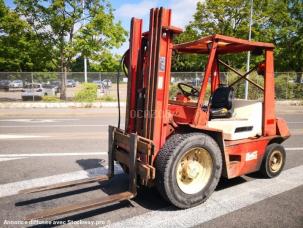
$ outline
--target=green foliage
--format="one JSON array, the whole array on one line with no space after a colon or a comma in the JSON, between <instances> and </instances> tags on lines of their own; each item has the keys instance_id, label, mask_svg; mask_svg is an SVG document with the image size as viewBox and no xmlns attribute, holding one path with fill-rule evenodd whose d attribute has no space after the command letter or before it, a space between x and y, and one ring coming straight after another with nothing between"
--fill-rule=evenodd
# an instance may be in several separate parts
<instances>
[{"instance_id":1,"label":"green foliage","mask_svg":"<svg viewBox=\"0 0 303 228\"><path fill-rule=\"evenodd\" d=\"M42 40L40 38L32 29L28 22L20 18L20 16L14 11L5 6L3 0L0 0L0 71L50 71L54 70L54 65L51 56L50 51L52 47L48 45L44 45Z\"/></svg>"},{"instance_id":2,"label":"green foliage","mask_svg":"<svg viewBox=\"0 0 303 228\"><path fill-rule=\"evenodd\" d=\"M108 95L106 95L102 96L99 100L101 101L112 102L117 101L116 97Z\"/></svg>"},{"instance_id":3,"label":"green foliage","mask_svg":"<svg viewBox=\"0 0 303 228\"><path fill-rule=\"evenodd\" d=\"M259 99L263 97L263 91L262 91L251 83L249 83L249 88L248 99L254 100ZM240 99L244 99L245 95L245 80L241 80L233 86L235 93L235 97ZM263 87L264 83L264 81L263 77L257 74L253 73L249 75L249 79L250 79L259 85ZM233 73L228 73L227 78L228 76L228 83L229 85L236 81L236 80L240 77Z\"/></svg>"},{"instance_id":4,"label":"green foliage","mask_svg":"<svg viewBox=\"0 0 303 228\"><path fill-rule=\"evenodd\" d=\"M169 93L169 99L174 99L176 96L178 91L179 92L180 91L177 85L178 84L170 84Z\"/></svg>"},{"instance_id":5,"label":"green foliage","mask_svg":"<svg viewBox=\"0 0 303 228\"><path fill-rule=\"evenodd\" d=\"M279 75L279 76L275 78L275 89L276 97L279 99L303 99L303 84L301 83L297 83L293 80L291 78L288 74L283 74L285 75Z\"/></svg>"},{"instance_id":6,"label":"green foliage","mask_svg":"<svg viewBox=\"0 0 303 228\"><path fill-rule=\"evenodd\" d=\"M115 22L113 11L109 0L49 0L51 1L39 0L30 1L28 0L15 0L16 8L16 12L27 20L35 34L43 38L44 43L51 46L49 53L51 53L53 61L61 72L69 71L74 58L79 55L100 63L103 61L104 53L108 53L113 47L119 47L125 40L127 34L119 22ZM60 94L61 98L66 98L65 89L62 89ZM65 74L62 74L61 83L63 86L65 83Z\"/></svg>"},{"instance_id":7,"label":"green foliage","mask_svg":"<svg viewBox=\"0 0 303 228\"><path fill-rule=\"evenodd\" d=\"M120 22L115 22L113 10L109 1L90 0L86 0L83 8L83 0L53 0L49 1L39 0L30 1L18 0L15 1L16 9L9 9L5 4L3 0L0 0L0 71L34 71L38 72L43 71L64 71L64 67L67 67L67 71L73 68L79 71L83 71L83 55L93 61L92 71L114 71L118 66L118 56L113 56L109 51L114 47L119 47L125 40L127 33L122 27ZM79 56L79 53L81 57L76 62L74 56Z\"/></svg>"},{"instance_id":8,"label":"green foliage","mask_svg":"<svg viewBox=\"0 0 303 228\"><path fill-rule=\"evenodd\" d=\"M59 60L57 65L63 72L63 67L70 69L73 57L79 54L95 61L102 61L104 53L114 47L119 47L125 40L126 32L122 27L120 22L115 22L112 8L110 3L106 0L102 1L96 0L86 0L84 6L82 0L50 0L46 4L44 0L27 1L21 0L16 0L16 11L21 15L26 17L31 26L36 33L44 37L46 43L52 44L53 48L53 58ZM76 28L80 25L80 28Z\"/></svg>"},{"instance_id":9,"label":"green foliage","mask_svg":"<svg viewBox=\"0 0 303 228\"><path fill-rule=\"evenodd\" d=\"M90 7L86 13L88 13L92 16L91 20L86 23L85 26L82 26L77 34L75 34L75 50L82 53L83 56L88 56L97 61L102 61L103 59L101 54L107 53L108 50L113 47L118 47L125 41L126 31L122 28L121 22L115 23L114 18L113 9L108 1L103 1L105 4L101 5L99 0L91 0L89 1L85 1L86 5Z\"/></svg>"},{"instance_id":10,"label":"green foliage","mask_svg":"<svg viewBox=\"0 0 303 228\"><path fill-rule=\"evenodd\" d=\"M121 56L119 55L112 55L112 54L108 52L109 53L104 53L102 57L102 60L96 63L92 64L90 70L93 72L115 72L118 70L120 63Z\"/></svg>"},{"instance_id":11,"label":"green foliage","mask_svg":"<svg viewBox=\"0 0 303 228\"><path fill-rule=\"evenodd\" d=\"M76 93L75 97L75 101L80 102L93 102L97 100L97 94L98 86L94 83L84 83L81 85L81 89Z\"/></svg>"},{"instance_id":12,"label":"green foliage","mask_svg":"<svg viewBox=\"0 0 303 228\"><path fill-rule=\"evenodd\" d=\"M120 61L121 56L117 55L112 55L112 54L108 52L104 52L106 53L103 53L102 58L100 61L87 61L87 66L88 72L115 72L117 71L119 67ZM83 72L84 70L84 66L83 61L84 61L82 56L79 56L76 60L72 62L71 69L74 72Z\"/></svg>"},{"instance_id":13,"label":"green foliage","mask_svg":"<svg viewBox=\"0 0 303 228\"><path fill-rule=\"evenodd\" d=\"M294 94L295 94L294 98L297 99L303 99L303 83L296 83L294 87Z\"/></svg>"},{"instance_id":14,"label":"green foliage","mask_svg":"<svg viewBox=\"0 0 303 228\"><path fill-rule=\"evenodd\" d=\"M57 73L53 72L35 72L34 74L33 72L33 77L36 82L41 82L41 83L49 81L49 82L52 81L57 80Z\"/></svg>"},{"instance_id":15,"label":"green foliage","mask_svg":"<svg viewBox=\"0 0 303 228\"><path fill-rule=\"evenodd\" d=\"M303 72L303 14L303 4L302 0L291 0L287 1L273 0L254 0L253 13L252 36L252 40L258 41L271 42L275 44L275 71L292 71ZM198 1L194 19L186 27L185 32L176 38L175 42L179 43L193 40L205 36L211 35L216 33L246 39L248 38L249 27L250 1L246 0L215 0ZM176 54L172 64L173 71L202 71L206 62L206 55L199 56L184 54ZM219 56L220 58L237 68L245 69L247 56L245 52L243 54ZM252 65L260 61L263 57L252 56L251 61ZM302 75L298 75L298 82L302 77ZM225 72L225 69L220 70Z\"/></svg>"},{"instance_id":16,"label":"green foliage","mask_svg":"<svg viewBox=\"0 0 303 228\"><path fill-rule=\"evenodd\" d=\"M42 101L47 102L60 102L61 101L58 97L52 96L43 96L42 99Z\"/></svg>"},{"instance_id":17,"label":"green foliage","mask_svg":"<svg viewBox=\"0 0 303 228\"><path fill-rule=\"evenodd\" d=\"M274 22L274 26L277 27L276 32L276 45L279 47L278 50L275 68L280 71L290 71L303 72L303 14L303 0L290 0L288 1L281 1L280 5L284 4L284 8L281 8L283 13L279 12L280 9L277 9L273 18ZM298 74L297 82L299 82L302 77L302 74Z\"/></svg>"},{"instance_id":18,"label":"green foliage","mask_svg":"<svg viewBox=\"0 0 303 228\"><path fill-rule=\"evenodd\" d=\"M84 60L83 56L80 56L78 57L74 60L72 61L71 66L71 71L74 72L84 72ZM90 70L91 66L91 61L89 60L87 60L87 70L88 72L92 71Z\"/></svg>"}]
</instances>

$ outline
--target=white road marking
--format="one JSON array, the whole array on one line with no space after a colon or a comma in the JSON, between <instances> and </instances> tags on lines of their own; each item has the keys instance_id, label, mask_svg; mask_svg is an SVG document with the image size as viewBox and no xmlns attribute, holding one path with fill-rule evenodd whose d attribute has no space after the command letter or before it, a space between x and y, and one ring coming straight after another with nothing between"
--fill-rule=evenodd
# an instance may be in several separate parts
<instances>
[{"instance_id":1,"label":"white road marking","mask_svg":"<svg viewBox=\"0 0 303 228\"><path fill-rule=\"evenodd\" d=\"M17 139L32 138L41 138L50 137L48 136L32 135L27 135L11 134L0 134L0 140L11 139Z\"/></svg>"},{"instance_id":2,"label":"white road marking","mask_svg":"<svg viewBox=\"0 0 303 228\"><path fill-rule=\"evenodd\" d=\"M107 174L107 170L106 166L101 168L97 168L66 173L47 177L44 177L33 179L10 183L0 185L0 198L9 196L17 194L20 190L53 184L61 183L66 181L70 181L77 180L89 177L92 177L100 175L105 175ZM119 174L123 172L120 166L116 165L115 166L115 174Z\"/></svg>"},{"instance_id":3,"label":"white road marking","mask_svg":"<svg viewBox=\"0 0 303 228\"><path fill-rule=\"evenodd\" d=\"M14 160L23 159L27 157L14 157L16 158L12 157L0 157L0 162Z\"/></svg>"},{"instance_id":4,"label":"white road marking","mask_svg":"<svg viewBox=\"0 0 303 228\"><path fill-rule=\"evenodd\" d=\"M295 147L293 148L285 148L285 150L289 151L302 150L303 150L303 147Z\"/></svg>"},{"instance_id":5,"label":"white road marking","mask_svg":"<svg viewBox=\"0 0 303 228\"><path fill-rule=\"evenodd\" d=\"M303 185L303 165L282 172L279 177L271 179L259 179L215 192L205 203L196 207L184 210L178 210L172 207L164 208L157 211L150 212L108 225L107 227L161 227L193 227L221 216L232 212L251 205L253 204Z\"/></svg>"},{"instance_id":6,"label":"white road marking","mask_svg":"<svg viewBox=\"0 0 303 228\"><path fill-rule=\"evenodd\" d=\"M18 122L35 123L48 123L52 122L69 121L74 121L79 119L3 119L1 120L0 121L3 122Z\"/></svg>"},{"instance_id":7,"label":"white road marking","mask_svg":"<svg viewBox=\"0 0 303 228\"><path fill-rule=\"evenodd\" d=\"M52 125L17 125L19 126L14 125L0 126L0 128L43 128L60 127L106 127L109 125L107 124L85 124L69 125L59 125L56 124Z\"/></svg>"},{"instance_id":8,"label":"white road marking","mask_svg":"<svg viewBox=\"0 0 303 228\"><path fill-rule=\"evenodd\" d=\"M42 153L24 154L0 154L0 158L4 157L7 158L16 158L21 157L25 158L32 157L49 157L66 156L73 156L90 155L107 155L107 152L79 152L63 153L57 152L59 153Z\"/></svg>"}]
</instances>

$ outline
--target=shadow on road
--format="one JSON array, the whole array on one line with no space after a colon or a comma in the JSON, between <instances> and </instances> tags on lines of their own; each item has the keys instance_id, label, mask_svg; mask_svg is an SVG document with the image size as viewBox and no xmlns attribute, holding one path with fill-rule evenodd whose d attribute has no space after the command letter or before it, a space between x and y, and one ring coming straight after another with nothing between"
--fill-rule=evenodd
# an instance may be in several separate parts
<instances>
[{"instance_id":1,"label":"shadow on road","mask_svg":"<svg viewBox=\"0 0 303 228\"><path fill-rule=\"evenodd\" d=\"M85 170L97 168L103 167L107 164L105 164L105 160L103 159L79 159L81 160L77 160L76 162L79 166Z\"/></svg>"},{"instance_id":2,"label":"shadow on road","mask_svg":"<svg viewBox=\"0 0 303 228\"><path fill-rule=\"evenodd\" d=\"M139 187L137 197L130 201L125 201L100 208L75 214L70 216L63 217L58 220L51 221L51 225L46 226L44 223L43 226L37 225L31 227L53 227L68 223L68 221L78 221L102 214L121 209L133 207L137 204L146 209L150 210L171 211L178 210L163 199L156 189L156 188ZM92 186L86 187L79 189L75 189L54 194L35 198L29 200L21 201L15 204L17 206L27 206L27 205L49 201L82 193L86 193L92 191L96 191L100 190L109 195L129 190L128 189L128 178L127 174L116 174L110 181L104 182L98 182L88 185L94 185ZM85 170L103 167L105 161L101 159L83 159L75 161ZM230 180L221 178L215 191L218 191L238 185L247 182L244 178L238 177Z\"/></svg>"},{"instance_id":3,"label":"shadow on road","mask_svg":"<svg viewBox=\"0 0 303 228\"><path fill-rule=\"evenodd\" d=\"M224 189L232 187L247 182L247 180L246 180L242 177L238 177L231 179L221 178L219 182L215 191L217 191L224 190Z\"/></svg>"},{"instance_id":4,"label":"shadow on road","mask_svg":"<svg viewBox=\"0 0 303 228\"><path fill-rule=\"evenodd\" d=\"M38 203L44 202L48 201L65 197L77 194L83 193L100 189L100 186L98 185L96 186L95 186L79 189L65 192L61 193L53 194L45 196L33 198L28 200L20 201L16 203L15 202L15 206L23 206Z\"/></svg>"},{"instance_id":5,"label":"shadow on road","mask_svg":"<svg viewBox=\"0 0 303 228\"><path fill-rule=\"evenodd\" d=\"M73 215L58 219L59 220L52 220L50 225L44 225L46 224L40 225L28 226L32 228L53 227L61 226L63 224L68 224L68 222L73 221L77 221L86 219L91 217L100 215L101 214L107 213L111 211L120 210L118 209L129 207L133 207L131 203L128 201L124 201L118 204L110 205L106 207L100 208L86 212L78 213L80 214ZM90 227L88 224L87 228L88 227ZM96 226L91 226L91 227L95 227ZM102 224L105 225L107 224Z\"/></svg>"}]
</instances>

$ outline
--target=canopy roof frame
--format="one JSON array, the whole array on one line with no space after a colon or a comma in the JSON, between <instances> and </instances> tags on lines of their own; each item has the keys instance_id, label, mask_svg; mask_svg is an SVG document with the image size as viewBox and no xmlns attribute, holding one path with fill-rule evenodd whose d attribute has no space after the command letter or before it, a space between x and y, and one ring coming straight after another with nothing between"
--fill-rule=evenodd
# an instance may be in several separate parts
<instances>
[{"instance_id":1,"label":"canopy roof frame","mask_svg":"<svg viewBox=\"0 0 303 228\"><path fill-rule=\"evenodd\" d=\"M197 40L174 45L174 50L178 52L208 54L210 51L211 44L215 41L218 43L217 48L217 54L240 53L238 52L252 51L258 49L266 50L270 49L274 49L274 45L271 43L260 42L250 41L242 39L216 34L214 35L212 35L205 37L203 37Z\"/></svg>"}]
</instances>

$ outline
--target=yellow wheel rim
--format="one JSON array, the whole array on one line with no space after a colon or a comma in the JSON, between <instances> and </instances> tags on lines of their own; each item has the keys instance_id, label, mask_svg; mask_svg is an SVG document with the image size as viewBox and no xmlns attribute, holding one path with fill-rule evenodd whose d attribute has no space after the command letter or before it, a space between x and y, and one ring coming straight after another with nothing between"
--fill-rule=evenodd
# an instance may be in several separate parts
<instances>
[{"instance_id":1,"label":"yellow wheel rim","mask_svg":"<svg viewBox=\"0 0 303 228\"><path fill-rule=\"evenodd\" d=\"M269 161L269 167L271 171L272 172L274 173L279 171L281 169L283 162L283 156L281 152L277 150L275 152L274 150L270 156Z\"/></svg>"},{"instance_id":2,"label":"yellow wheel rim","mask_svg":"<svg viewBox=\"0 0 303 228\"><path fill-rule=\"evenodd\" d=\"M179 161L177 165L176 175L177 179L177 183L179 187L184 193L189 194L194 194L200 191L206 186L210 179L213 167L212 163L212 159L208 151L202 148L192 148L183 155Z\"/></svg>"}]
</instances>

